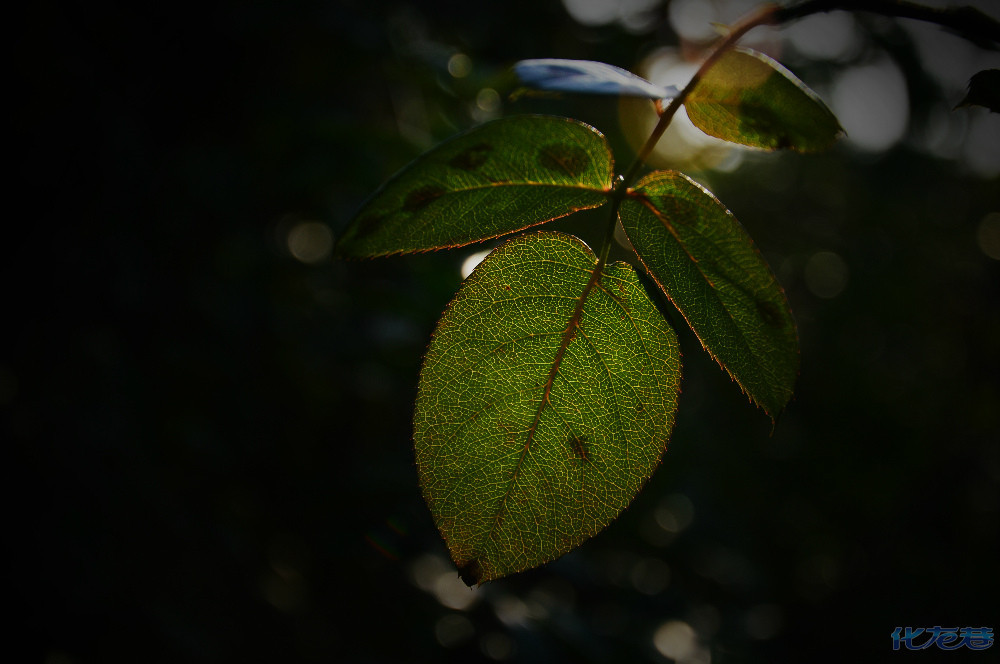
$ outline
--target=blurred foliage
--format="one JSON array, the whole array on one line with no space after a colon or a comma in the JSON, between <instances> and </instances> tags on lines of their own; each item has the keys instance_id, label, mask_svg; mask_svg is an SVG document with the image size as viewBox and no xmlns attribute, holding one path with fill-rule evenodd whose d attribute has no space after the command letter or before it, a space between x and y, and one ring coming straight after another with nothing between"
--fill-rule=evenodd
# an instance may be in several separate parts
<instances>
[{"instance_id":1,"label":"blurred foliage","mask_svg":"<svg viewBox=\"0 0 1000 664\"><path fill-rule=\"evenodd\" d=\"M607 133L618 155L628 151L613 100L506 100L507 67L518 59L548 56L600 60L629 69L659 46L677 44L666 6L654 5L654 23L577 24L559 2L508 2L490 11L452 0L419 2L211 2L198 8L67 2L22 6L12 38L16 203L2 251L7 333L0 358L0 431L12 454L9 541L16 649L41 662L188 661L528 662L659 661L684 646L716 663L887 659L895 625L997 625L1000 495L1000 265L982 228L1000 209L998 178L969 167L962 147L932 155L909 139L929 131L938 109L956 105L973 70L959 74L954 98L936 84L912 34L890 20L859 20L861 44L850 63L885 51L904 73L912 107L908 138L880 154L842 146L824 155L750 155L734 170L701 174L754 237L785 287L798 320L804 355L796 396L774 429L683 333L686 367L677 426L663 463L629 511L586 546L541 569L456 595L443 546L419 495L411 445L411 416L420 360L434 322L460 282L461 252L342 264L296 260L287 240L300 222L323 222L336 233L369 193L420 150L492 114L547 111L581 118ZM817 89L845 63L794 59L795 74ZM958 142L998 116L967 108L941 141ZM447 68L455 53L467 55L472 70L458 79Z\"/></svg>"}]
</instances>

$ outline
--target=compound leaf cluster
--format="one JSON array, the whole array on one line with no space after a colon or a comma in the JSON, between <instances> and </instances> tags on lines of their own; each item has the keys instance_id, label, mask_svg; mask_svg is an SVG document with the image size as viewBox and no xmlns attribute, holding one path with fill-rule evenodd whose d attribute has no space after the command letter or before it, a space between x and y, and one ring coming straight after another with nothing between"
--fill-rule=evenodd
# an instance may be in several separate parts
<instances>
[{"instance_id":1,"label":"compound leaf cluster","mask_svg":"<svg viewBox=\"0 0 1000 664\"><path fill-rule=\"evenodd\" d=\"M607 264L579 239L566 234L540 232L515 237L492 252L463 284L438 323L421 371L414 421L414 445L423 496L462 576L471 585L534 567L567 552L608 525L627 506L658 465L673 426L680 386L681 360L676 335L644 289L631 264ZM651 172L633 187L615 186L614 159L602 133L570 118L518 115L481 125L432 149L404 168L366 202L337 244L340 257L370 257L454 247L513 233L580 210L608 205L634 248L640 265L684 317L706 350L773 420L791 399L798 368L798 341L788 302L773 274L734 215L708 191L680 172ZM730 51L694 86L684 103L691 121L708 133L746 146L812 151L828 146L841 131L838 122L814 94L773 60L745 51ZM522 67L539 87L593 93L660 95L664 90L605 64L532 61Z\"/></svg>"}]
</instances>

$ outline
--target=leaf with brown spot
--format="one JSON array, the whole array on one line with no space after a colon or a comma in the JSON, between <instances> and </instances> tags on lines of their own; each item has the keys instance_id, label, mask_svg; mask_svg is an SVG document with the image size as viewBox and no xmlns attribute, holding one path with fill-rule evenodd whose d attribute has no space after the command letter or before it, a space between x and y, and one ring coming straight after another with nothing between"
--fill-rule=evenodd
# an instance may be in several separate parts
<instances>
[{"instance_id":1,"label":"leaf with brown spot","mask_svg":"<svg viewBox=\"0 0 1000 664\"><path fill-rule=\"evenodd\" d=\"M771 150L792 149L803 152L814 152L828 149L843 132L837 119L816 94L784 67L766 55L747 49L735 49L725 53L697 84L683 104L692 123L707 134L728 141L752 147Z\"/></svg>"},{"instance_id":2,"label":"leaf with brown spot","mask_svg":"<svg viewBox=\"0 0 1000 664\"><path fill-rule=\"evenodd\" d=\"M791 397L798 372L799 353L796 329L786 297L772 272L739 222L711 193L681 173L665 171L650 174L628 193L619 211L623 227L644 267L688 322L703 346L769 416L775 419Z\"/></svg>"},{"instance_id":3,"label":"leaf with brown spot","mask_svg":"<svg viewBox=\"0 0 1000 664\"><path fill-rule=\"evenodd\" d=\"M457 136L418 157L384 185L362 207L337 243L336 254L341 257L370 257L461 246L518 231L580 210L600 206L608 200L612 184L613 160L605 138L596 129L575 120L545 116L514 116L485 124Z\"/></svg>"},{"instance_id":4,"label":"leaf with brown spot","mask_svg":"<svg viewBox=\"0 0 1000 664\"><path fill-rule=\"evenodd\" d=\"M627 506L658 465L673 424L680 383L680 356L675 334L650 299L632 266L620 262L598 268L598 257L576 237L544 231L514 238L493 251L464 283L437 325L421 373L414 417L414 443L422 493L464 581L476 584L534 567L567 552L606 527ZM611 293L626 292L630 306L625 320L618 318L623 306Z\"/></svg>"},{"instance_id":5,"label":"leaf with brown spot","mask_svg":"<svg viewBox=\"0 0 1000 664\"><path fill-rule=\"evenodd\" d=\"M481 143L468 148L460 153L447 162L452 166L467 171L474 171L484 165L488 159L489 155L493 148L490 144Z\"/></svg>"},{"instance_id":6,"label":"leaf with brown spot","mask_svg":"<svg viewBox=\"0 0 1000 664\"><path fill-rule=\"evenodd\" d=\"M577 177L586 170L589 164L589 158L587 152L578 146L570 144L549 143L541 147L538 152L538 163L544 168L555 173L573 178Z\"/></svg>"},{"instance_id":7,"label":"leaf with brown spot","mask_svg":"<svg viewBox=\"0 0 1000 664\"><path fill-rule=\"evenodd\" d=\"M416 212L424 209L432 202L447 192L443 187L433 185L429 185L414 190L408 194L403 204L403 210L407 212Z\"/></svg>"}]
</instances>

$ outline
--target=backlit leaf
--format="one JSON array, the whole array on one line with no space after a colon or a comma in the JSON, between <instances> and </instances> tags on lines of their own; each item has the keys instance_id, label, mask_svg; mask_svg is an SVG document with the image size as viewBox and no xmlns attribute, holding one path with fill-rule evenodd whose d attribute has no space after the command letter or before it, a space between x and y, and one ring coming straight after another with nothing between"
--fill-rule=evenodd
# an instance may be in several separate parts
<instances>
[{"instance_id":1,"label":"backlit leaf","mask_svg":"<svg viewBox=\"0 0 1000 664\"><path fill-rule=\"evenodd\" d=\"M514 70L520 80L524 85L534 89L547 91L603 95L644 97L656 100L673 98L679 91L674 85L667 88L652 83L626 70L601 62L582 60L552 59L531 59L520 61L514 65Z\"/></svg>"},{"instance_id":2,"label":"backlit leaf","mask_svg":"<svg viewBox=\"0 0 1000 664\"><path fill-rule=\"evenodd\" d=\"M362 207L337 244L336 254L343 257L368 257L460 246L517 231L579 210L602 205L611 187L613 160L604 136L588 125L570 119L544 116L516 116L487 123L457 136L423 154L395 175Z\"/></svg>"},{"instance_id":3,"label":"backlit leaf","mask_svg":"<svg viewBox=\"0 0 1000 664\"><path fill-rule=\"evenodd\" d=\"M803 152L819 151L830 147L843 131L834 115L817 96L789 71L766 55L743 49L727 51L696 85L684 104L689 120L704 132L718 138L752 147L768 149L792 149Z\"/></svg>"},{"instance_id":4,"label":"backlit leaf","mask_svg":"<svg viewBox=\"0 0 1000 664\"><path fill-rule=\"evenodd\" d=\"M680 379L680 359L676 336L650 300L632 266L622 263L607 266L596 284L587 291L597 262L594 253L575 237L545 232L513 239L490 254L467 279L439 322L422 369L415 412L414 441L422 491L463 579L471 585L534 567L563 554L606 527L627 505L657 466L673 425Z\"/></svg>"},{"instance_id":5,"label":"backlit leaf","mask_svg":"<svg viewBox=\"0 0 1000 664\"><path fill-rule=\"evenodd\" d=\"M705 348L770 416L774 419L791 397L798 370L799 356L796 330L784 292L750 238L730 212L712 194L679 172L656 172L645 177L627 196L620 209L621 222L643 265L685 318Z\"/></svg>"}]
</instances>

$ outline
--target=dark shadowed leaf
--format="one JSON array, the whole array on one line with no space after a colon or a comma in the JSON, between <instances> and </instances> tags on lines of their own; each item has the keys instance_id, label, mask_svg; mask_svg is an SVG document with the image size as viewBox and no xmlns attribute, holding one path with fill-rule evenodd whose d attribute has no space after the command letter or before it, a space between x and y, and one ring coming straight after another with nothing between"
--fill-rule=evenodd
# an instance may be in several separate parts
<instances>
[{"instance_id":1,"label":"dark shadowed leaf","mask_svg":"<svg viewBox=\"0 0 1000 664\"><path fill-rule=\"evenodd\" d=\"M679 91L675 86L665 87L659 86L628 71L605 63L584 60L548 59L532 59L518 62L514 66L514 70L520 80L524 85L534 89L557 92L578 93L603 95L644 97L656 100L673 98Z\"/></svg>"},{"instance_id":2,"label":"dark shadowed leaf","mask_svg":"<svg viewBox=\"0 0 1000 664\"><path fill-rule=\"evenodd\" d=\"M767 149L792 149L803 152L819 151L829 148L843 131L834 115L818 97L790 72L770 57L748 50L738 49L726 52L698 83L685 102L685 109L692 123L706 133L721 139L751 147Z\"/></svg>"},{"instance_id":3,"label":"dark shadowed leaf","mask_svg":"<svg viewBox=\"0 0 1000 664\"><path fill-rule=\"evenodd\" d=\"M587 124L564 118L522 115L498 120L465 132L423 154L399 172L369 199L352 221L337 244L336 253L342 257L368 257L460 246L517 231L576 211L602 205L610 189L613 166L612 157L603 135Z\"/></svg>"},{"instance_id":4,"label":"dark shadowed leaf","mask_svg":"<svg viewBox=\"0 0 1000 664\"><path fill-rule=\"evenodd\" d=\"M1000 69L991 69L978 72L972 76L969 82L967 94L955 108L977 105L985 107L994 112L1000 112Z\"/></svg>"},{"instance_id":5,"label":"dark shadowed leaf","mask_svg":"<svg viewBox=\"0 0 1000 664\"><path fill-rule=\"evenodd\" d=\"M758 405L774 419L791 398L799 364L798 342L794 323L783 291L746 232L728 210L711 193L678 172L655 172L644 178L622 203L620 214L625 231L647 271L679 309L703 345Z\"/></svg>"},{"instance_id":6,"label":"dark shadowed leaf","mask_svg":"<svg viewBox=\"0 0 1000 664\"><path fill-rule=\"evenodd\" d=\"M673 425L680 380L680 359L676 336L650 300L632 267L621 262L607 267L597 283L588 290L597 261L590 249L575 237L555 233L540 233L513 239L490 254L463 285L441 319L427 353L420 380L414 420L415 451L424 497L463 577L470 585L531 568L562 555L607 526L627 505L657 466Z\"/></svg>"}]
</instances>

